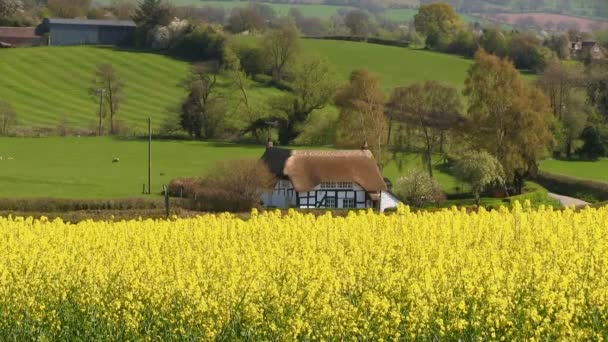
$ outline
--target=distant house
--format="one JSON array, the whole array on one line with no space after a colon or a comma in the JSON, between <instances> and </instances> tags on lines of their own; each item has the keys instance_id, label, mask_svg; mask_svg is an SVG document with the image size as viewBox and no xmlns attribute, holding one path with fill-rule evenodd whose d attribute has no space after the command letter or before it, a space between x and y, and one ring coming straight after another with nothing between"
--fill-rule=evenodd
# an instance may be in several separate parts
<instances>
[{"instance_id":1,"label":"distant house","mask_svg":"<svg viewBox=\"0 0 608 342\"><path fill-rule=\"evenodd\" d=\"M578 36L576 41L571 43L570 48L570 53L573 58L580 59L589 57L592 59L600 59L604 57L603 51L599 45L596 41L588 40L583 40Z\"/></svg>"},{"instance_id":2,"label":"distant house","mask_svg":"<svg viewBox=\"0 0 608 342\"><path fill-rule=\"evenodd\" d=\"M0 46L7 47L15 47L26 46L39 45L43 43L42 37L37 35L35 27L0 27Z\"/></svg>"},{"instance_id":3,"label":"distant house","mask_svg":"<svg viewBox=\"0 0 608 342\"><path fill-rule=\"evenodd\" d=\"M293 150L274 147L270 141L262 158L278 180L273 190L266 193L262 199L264 206L268 207L287 208L291 207L304 208L351 208L356 209L372 208L382 211L386 209L396 207L399 202L395 195L391 194L371 152L367 149L355 150Z\"/></svg>"},{"instance_id":4,"label":"distant house","mask_svg":"<svg viewBox=\"0 0 608 342\"><path fill-rule=\"evenodd\" d=\"M48 31L49 37L49 45L54 46L81 45L132 45L134 40L134 35L136 24L132 21L104 20L68 19L62 19L52 18L45 20L43 24Z\"/></svg>"}]
</instances>

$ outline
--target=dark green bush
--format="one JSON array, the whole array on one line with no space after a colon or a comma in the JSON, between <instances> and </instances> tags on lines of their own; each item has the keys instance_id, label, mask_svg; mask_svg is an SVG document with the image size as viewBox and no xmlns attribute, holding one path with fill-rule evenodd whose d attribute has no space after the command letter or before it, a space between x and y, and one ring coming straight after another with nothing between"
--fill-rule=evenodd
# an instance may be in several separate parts
<instances>
[{"instance_id":1,"label":"dark green bush","mask_svg":"<svg viewBox=\"0 0 608 342\"><path fill-rule=\"evenodd\" d=\"M590 200L597 200L604 201L608 200L608 183L598 182L599 181L584 180L572 177L548 173L549 172L540 172L536 178L536 182L553 192L568 196L577 197Z\"/></svg>"}]
</instances>

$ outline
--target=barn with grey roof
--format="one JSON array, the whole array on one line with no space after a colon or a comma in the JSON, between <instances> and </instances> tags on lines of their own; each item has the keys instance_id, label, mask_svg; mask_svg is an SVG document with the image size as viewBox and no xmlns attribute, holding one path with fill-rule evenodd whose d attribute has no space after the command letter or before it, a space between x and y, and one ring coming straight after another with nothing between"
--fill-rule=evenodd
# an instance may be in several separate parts
<instances>
[{"instance_id":1,"label":"barn with grey roof","mask_svg":"<svg viewBox=\"0 0 608 342\"><path fill-rule=\"evenodd\" d=\"M79 45L105 45L128 46L133 44L135 28L136 24L132 21L106 20L67 19L52 18L45 19L44 23L49 35L49 45L56 46Z\"/></svg>"}]
</instances>

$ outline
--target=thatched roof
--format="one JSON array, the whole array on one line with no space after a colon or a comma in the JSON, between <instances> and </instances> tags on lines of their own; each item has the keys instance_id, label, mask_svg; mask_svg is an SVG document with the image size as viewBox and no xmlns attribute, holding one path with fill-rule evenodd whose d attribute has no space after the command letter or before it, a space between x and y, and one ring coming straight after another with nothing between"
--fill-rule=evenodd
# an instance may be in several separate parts
<instances>
[{"instance_id":1,"label":"thatched roof","mask_svg":"<svg viewBox=\"0 0 608 342\"><path fill-rule=\"evenodd\" d=\"M296 191L310 191L322 182L353 182L358 184L367 191L383 191L387 189L386 185L372 153L368 150L292 150L272 147L268 147L262 158L273 174L280 178L288 178L292 183Z\"/></svg>"}]
</instances>

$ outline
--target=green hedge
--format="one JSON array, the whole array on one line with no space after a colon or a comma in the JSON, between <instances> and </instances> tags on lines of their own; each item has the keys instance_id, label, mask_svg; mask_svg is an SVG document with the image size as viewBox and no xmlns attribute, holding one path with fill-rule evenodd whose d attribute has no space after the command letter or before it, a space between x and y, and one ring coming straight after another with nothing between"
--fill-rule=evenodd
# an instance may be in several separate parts
<instances>
[{"instance_id":1,"label":"green hedge","mask_svg":"<svg viewBox=\"0 0 608 342\"><path fill-rule=\"evenodd\" d=\"M334 40L338 40L360 42L365 42L373 44L402 47L408 47L410 42L378 38L370 37L368 38L352 36L322 36L320 37L306 37L304 38L313 39Z\"/></svg>"},{"instance_id":2,"label":"green hedge","mask_svg":"<svg viewBox=\"0 0 608 342\"><path fill-rule=\"evenodd\" d=\"M38 212L45 213L79 211L124 210L147 210L164 209L164 199L161 197L153 198L136 198L114 199L68 199L46 198L0 198L0 212ZM171 199L170 207L183 207L183 201L176 199Z\"/></svg>"},{"instance_id":3,"label":"green hedge","mask_svg":"<svg viewBox=\"0 0 608 342\"><path fill-rule=\"evenodd\" d=\"M589 180L585 180L567 176L554 174L546 172L540 172L535 181L543 186L552 192L581 199L589 202L608 201L608 183Z\"/></svg>"}]
</instances>

